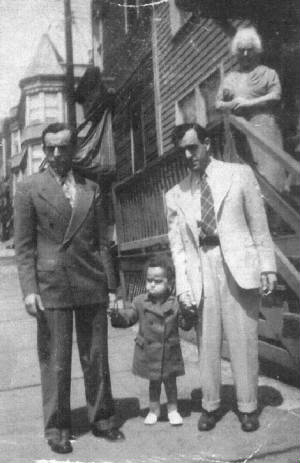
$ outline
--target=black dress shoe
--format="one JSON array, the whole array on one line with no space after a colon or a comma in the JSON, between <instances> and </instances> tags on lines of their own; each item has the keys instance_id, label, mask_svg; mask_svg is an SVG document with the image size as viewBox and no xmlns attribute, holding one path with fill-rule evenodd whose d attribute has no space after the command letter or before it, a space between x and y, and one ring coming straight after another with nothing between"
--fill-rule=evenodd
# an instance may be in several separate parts
<instances>
[{"instance_id":1,"label":"black dress shoe","mask_svg":"<svg viewBox=\"0 0 300 463\"><path fill-rule=\"evenodd\" d=\"M110 441L120 441L125 439L125 437L122 431L121 432L118 428L114 428L106 430L101 430L97 428L93 428L92 431L93 435L96 437L98 437L106 439Z\"/></svg>"},{"instance_id":2,"label":"black dress shoe","mask_svg":"<svg viewBox=\"0 0 300 463\"><path fill-rule=\"evenodd\" d=\"M217 419L217 415L218 411L217 410L215 411L209 412L204 409L203 408L200 417L198 421L198 430L201 431L208 431L212 429L216 426Z\"/></svg>"},{"instance_id":3,"label":"black dress shoe","mask_svg":"<svg viewBox=\"0 0 300 463\"><path fill-rule=\"evenodd\" d=\"M248 413L240 413L240 417L241 427L243 431L248 432L252 432L258 429L259 427L259 422L257 412L255 411L256 412Z\"/></svg>"},{"instance_id":4,"label":"black dress shoe","mask_svg":"<svg viewBox=\"0 0 300 463\"><path fill-rule=\"evenodd\" d=\"M67 438L61 438L60 440L56 439L50 439L49 438L48 443L52 451L56 453L63 454L71 453L73 450L70 440Z\"/></svg>"}]
</instances>

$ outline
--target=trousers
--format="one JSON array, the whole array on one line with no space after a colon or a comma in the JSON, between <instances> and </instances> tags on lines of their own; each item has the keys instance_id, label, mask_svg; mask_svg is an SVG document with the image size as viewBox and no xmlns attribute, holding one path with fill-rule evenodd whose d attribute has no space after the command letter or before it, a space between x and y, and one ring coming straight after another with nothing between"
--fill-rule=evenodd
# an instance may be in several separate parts
<instances>
[{"instance_id":1,"label":"trousers","mask_svg":"<svg viewBox=\"0 0 300 463\"><path fill-rule=\"evenodd\" d=\"M111 390L110 376L108 360L107 331L107 322L106 307L97 304L73 309L47 309L38 313L37 322L37 345L41 376L45 437L49 438L58 430L71 428L71 412L70 401L71 379L72 342L73 332L73 314L75 314L75 322L78 348L81 365L83 372L88 415L90 424L102 430L106 430L113 426L115 410Z\"/></svg>"},{"instance_id":2,"label":"trousers","mask_svg":"<svg viewBox=\"0 0 300 463\"><path fill-rule=\"evenodd\" d=\"M258 289L244 289L238 286L231 274L224 260L220 246L200 248L203 280L203 295L201 303L202 315L199 322L202 326L198 328L202 331L200 351L200 365L202 396L202 406L206 411L215 411L220 405L221 368L221 352L223 333L228 342L231 365L236 391L238 408L241 413L252 413L257 407L258 363L258 319L260 299Z\"/></svg>"}]
</instances>

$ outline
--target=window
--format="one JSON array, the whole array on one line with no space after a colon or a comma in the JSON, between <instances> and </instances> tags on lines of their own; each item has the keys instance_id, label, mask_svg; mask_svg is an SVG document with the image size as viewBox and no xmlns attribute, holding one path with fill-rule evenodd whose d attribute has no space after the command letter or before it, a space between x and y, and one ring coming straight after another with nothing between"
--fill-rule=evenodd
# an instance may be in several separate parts
<instances>
[{"instance_id":1,"label":"window","mask_svg":"<svg viewBox=\"0 0 300 463\"><path fill-rule=\"evenodd\" d=\"M41 145L32 145L31 148L31 170L30 174L38 172L39 170L40 165L45 156Z\"/></svg>"},{"instance_id":2,"label":"window","mask_svg":"<svg viewBox=\"0 0 300 463\"><path fill-rule=\"evenodd\" d=\"M216 96L220 85L221 77L221 70L218 68L206 78L200 84L184 97L176 102L176 125L187 122L196 122L203 126L213 122L219 117L215 107Z\"/></svg>"},{"instance_id":3,"label":"window","mask_svg":"<svg viewBox=\"0 0 300 463\"><path fill-rule=\"evenodd\" d=\"M195 87L188 95L184 97L176 103L176 125L188 122L195 122L200 124L203 126L207 126L207 118L206 103L199 89Z\"/></svg>"},{"instance_id":4,"label":"window","mask_svg":"<svg viewBox=\"0 0 300 463\"><path fill-rule=\"evenodd\" d=\"M17 130L11 132L11 156L17 155L21 150L20 142L20 138L19 131Z\"/></svg>"},{"instance_id":5,"label":"window","mask_svg":"<svg viewBox=\"0 0 300 463\"><path fill-rule=\"evenodd\" d=\"M103 35L104 37L103 30L103 20L102 16L98 15L96 18L95 23L94 44L94 64L99 67L101 71L103 71L104 65L104 60Z\"/></svg>"},{"instance_id":6,"label":"window","mask_svg":"<svg viewBox=\"0 0 300 463\"><path fill-rule=\"evenodd\" d=\"M44 117L43 112L43 99L42 101L43 94L41 93L37 93L35 94L29 95L27 98L27 125L42 122Z\"/></svg>"},{"instance_id":7,"label":"window","mask_svg":"<svg viewBox=\"0 0 300 463\"><path fill-rule=\"evenodd\" d=\"M214 121L218 118L218 113L215 107L216 98L218 90L220 86L221 78L221 70L222 69L218 68L203 81L199 86L201 94L203 97L205 102L207 122L210 123Z\"/></svg>"},{"instance_id":8,"label":"window","mask_svg":"<svg viewBox=\"0 0 300 463\"><path fill-rule=\"evenodd\" d=\"M132 163L132 167L133 173L143 168L145 164L145 147L143 119L141 102L139 102L130 108L130 119L131 141Z\"/></svg>"},{"instance_id":9,"label":"window","mask_svg":"<svg viewBox=\"0 0 300 463\"><path fill-rule=\"evenodd\" d=\"M60 108L60 98L61 94L57 93L50 93L50 92L44 94L44 98L45 118L46 121L58 121L61 119Z\"/></svg>"},{"instance_id":10,"label":"window","mask_svg":"<svg viewBox=\"0 0 300 463\"><path fill-rule=\"evenodd\" d=\"M170 18L171 32L174 37L177 33L187 21L191 18L192 14L191 12L182 10L183 9L178 8L176 4L176 0L169 0L169 12Z\"/></svg>"},{"instance_id":11,"label":"window","mask_svg":"<svg viewBox=\"0 0 300 463\"><path fill-rule=\"evenodd\" d=\"M135 31L139 19L140 11L140 0L124 0L124 13L125 27L125 31L126 35L129 31Z\"/></svg>"}]
</instances>

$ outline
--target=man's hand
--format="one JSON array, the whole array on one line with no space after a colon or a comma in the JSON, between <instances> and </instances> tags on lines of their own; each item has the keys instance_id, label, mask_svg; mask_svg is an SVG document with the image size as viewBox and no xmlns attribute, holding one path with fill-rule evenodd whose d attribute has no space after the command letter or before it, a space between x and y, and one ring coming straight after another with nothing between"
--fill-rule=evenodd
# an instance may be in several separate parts
<instances>
[{"instance_id":1,"label":"man's hand","mask_svg":"<svg viewBox=\"0 0 300 463\"><path fill-rule=\"evenodd\" d=\"M26 310L29 315L35 317L37 316L38 311L44 311L44 307L42 303L41 298L39 294L31 293L26 296L24 300Z\"/></svg>"},{"instance_id":2,"label":"man's hand","mask_svg":"<svg viewBox=\"0 0 300 463\"><path fill-rule=\"evenodd\" d=\"M261 275L260 279L261 283L260 290L262 296L267 296L271 294L274 290L276 288L277 278L276 273L272 272L262 272Z\"/></svg>"},{"instance_id":3,"label":"man's hand","mask_svg":"<svg viewBox=\"0 0 300 463\"><path fill-rule=\"evenodd\" d=\"M187 291L179 295L179 301L181 305L185 308L189 308L194 305L195 305L195 303L191 294L189 291Z\"/></svg>"}]
</instances>

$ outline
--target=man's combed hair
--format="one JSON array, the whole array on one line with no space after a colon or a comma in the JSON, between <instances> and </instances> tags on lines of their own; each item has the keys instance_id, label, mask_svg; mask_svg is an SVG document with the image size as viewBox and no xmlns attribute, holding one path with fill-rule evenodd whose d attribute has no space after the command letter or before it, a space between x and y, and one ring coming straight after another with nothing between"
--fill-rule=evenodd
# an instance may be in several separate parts
<instances>
[{"instance_id":1,"label":"man's combed hair","mask_svg":"<svg viewBox=\"0 0 300 463\"><path fill-rule=\"evenodd\" d=\"M199 140L202 144L205 140L205 139L209 138L209 134L207 130L199 124L197 123L186 123L179 125L175 126L175 127L172 134L172 141L175 146L178 146L179 143L182 139L187 131L193 129L196 131Z\"/></svg>"},{"instance_id":2,"label":"man's combed hair","mask_svg":"<svg viewBox=\"0 0 300 463\"><path fill-rule=\"evenodd\" d=\"M45 145L45 136L49 133L57 133L65 130L69 130L71 132L71 136L70 143L74 145L76 144L77 138L77 133L66 124L58 122L50 124L43 130L42 135L42 143L44 147Z\"/></svg>"},{"instance_id":3,"label":"man's combed hair","mask_svg":"<svg viewBox=\"0 0 300 463\"><path fill-rule=\"evenodd\" d=\"M171 259L167 257L163 256L156 255L152 257L146 262L145 270L145 274L146 272L147 274L148 268L159 267L164 269L167 277L168 281L171 282L174 280L175 274L174 267Z\"/></svg>"}]
</instances>

